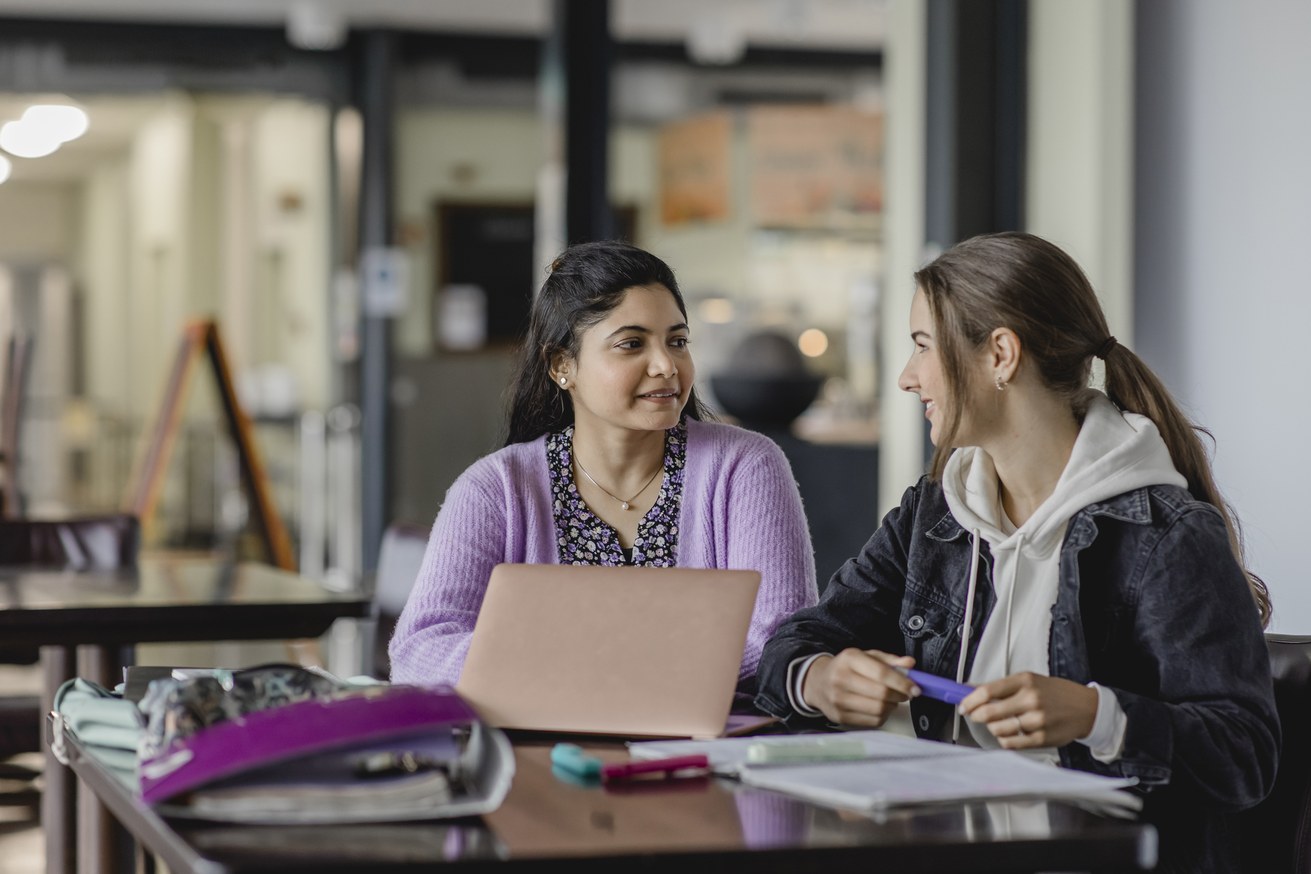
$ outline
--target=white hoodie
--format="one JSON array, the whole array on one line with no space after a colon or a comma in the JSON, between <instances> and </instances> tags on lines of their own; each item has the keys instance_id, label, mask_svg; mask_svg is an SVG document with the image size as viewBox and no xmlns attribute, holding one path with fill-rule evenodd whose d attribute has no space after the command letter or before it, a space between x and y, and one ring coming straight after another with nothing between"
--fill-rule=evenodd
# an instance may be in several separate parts
<instances>
[{"instance_id":1,"label":"white hoodie","mask_svg":"<svg viewBox=\"0 0 1311 874\"><path fill-rule=\"evenodd\" d=\"M951 456L943 474L943 491L954 518L971 533L974 551L979 549L979 537L988 542L993 558L992 579L997 601L985 624L967 682L975 685L1025 671L1048 675L1052 610L1057 599L1059 554L1069 519L1086 506L1150 485L1186 486L1186 480L1174 467L1167 448L1154 423L1143 415L1121 412L1099 391L1088 409L1070 458L1053 492L1018 529L1008 520L1001 506L999 483L992 458L977 447L962 448ZM1097 758L1109 761L1119 757L1126 720L1112 693L1090 683L1098 691L1099 704L1095 727L1085 740ZM998 742L983 724L966 723L979 746L998 747ZM1056 759L1053 748L1044 757Z\"/></svg>"}]
</instances>

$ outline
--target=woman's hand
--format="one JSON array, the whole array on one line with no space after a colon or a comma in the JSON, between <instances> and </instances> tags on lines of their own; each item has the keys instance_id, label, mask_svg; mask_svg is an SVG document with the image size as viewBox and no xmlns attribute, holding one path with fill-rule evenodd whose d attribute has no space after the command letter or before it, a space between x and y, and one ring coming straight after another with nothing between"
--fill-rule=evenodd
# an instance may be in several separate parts
<instances>
[{"instance_id":1,"label":"woman's hand","mask_svg":"<svg viewBox=\"0 0 1311 874\"><path fill-rule=\"evenodd\" d=\"M802 697L808 705L820 710L831 722L843 725L877 727L882 725L897 705L918 693L918 689L898 668L912 668L915 663L912 657L891 655L875 650L848 648L834 656L824 655L812 662L803 680Z\"/></svg>"},{"instance_id":2,"label":"woman's hand","mask_svg":"<svg viewBox=\"0 0 1311 874\"><path fill-rule=\"evenodd\" d=\"M984 723L1005 749L1025 749L1062 746L1090 734L1094 723L1098 705L1098 694L1094 689L1068 680L1025 672L980 685L959 704L960 712L976 723Z\"/></svg>"}]
</instances>

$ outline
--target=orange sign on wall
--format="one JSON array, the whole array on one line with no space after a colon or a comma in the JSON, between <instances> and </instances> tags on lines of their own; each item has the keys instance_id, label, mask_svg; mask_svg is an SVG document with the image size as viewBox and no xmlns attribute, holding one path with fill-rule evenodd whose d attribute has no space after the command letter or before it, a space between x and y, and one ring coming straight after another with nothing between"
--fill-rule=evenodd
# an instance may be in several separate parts
<instances>
[{"instance_id":1,"label":"orange sign on wall","mask_svg":"<svg viewBox=\"0 0 1311 874\"><path fill-rule=\"evenodd\" d=\"M750 109L747 126L750 161L750 191L753 223L760 226L821 226L880 213L883 199L883 120L882 115L839 106L775 106Z\"/></svg>"},{"instance_id":2,"label":"orange sign on wall","mask_svg":"<svg viewBox=\"0 0 1311 874\"><path fill-rule=\"evenodd\" d=\"M731 116L721 112L703 115L667 125L661 129L658 141L659 174L661 218L665 225L675 225L691 221L715 221L729 218L731 206L730 170Z\"/></svg>"}]
</instances>

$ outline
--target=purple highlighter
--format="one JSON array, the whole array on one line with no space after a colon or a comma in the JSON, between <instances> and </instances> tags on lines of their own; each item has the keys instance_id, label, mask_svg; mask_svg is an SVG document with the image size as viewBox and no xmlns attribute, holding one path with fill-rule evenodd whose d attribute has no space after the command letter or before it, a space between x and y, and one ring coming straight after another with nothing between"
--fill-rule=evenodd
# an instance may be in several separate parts
<instances>
[{"instance_id":1,"label":"purple highlighter","mask_svg":"<svg viewBox=\"0 0 1311 874\"><path fill-rule=\"evenodd\" d=\"M973 691L974 687L952 681L942 677L912 669L907 669L905 673L921 690L924 696L954 705L958 704L969 694Z\"/></svg>"}]
</instances>

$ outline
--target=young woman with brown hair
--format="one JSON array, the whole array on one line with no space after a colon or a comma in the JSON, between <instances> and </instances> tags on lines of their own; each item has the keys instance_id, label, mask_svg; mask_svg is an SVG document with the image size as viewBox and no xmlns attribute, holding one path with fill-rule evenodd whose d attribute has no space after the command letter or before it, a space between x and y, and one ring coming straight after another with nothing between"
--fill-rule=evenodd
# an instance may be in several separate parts
<instances>
[{"instance_id":1,"label":"young woman with brown hair","mask_svg":"<svg viewBox=\"0 0 1311 874\"><path fill-rule=\"evenodd\" d=\"M1184 870L1229 870L1237 856L1224 816L1262 800L1273 783L1280 737L1262 628L1270 613L1269 595L1259 579L1245 570L1236 520L1217 490L1198 432L1145 364L1111 335L1093 290L1077 264L1056 246L1029 234L1007 233L967 239L918 272L910 326L915 347L899 385L922 400L936 450L930 474L909 490L860 553L837 571L818 606L800 611L767 644L761 661L759 707L790 720L878 727L907 699L916 732L923 737L1022 750L1068 767L1137 779L1162 833L1164 857ZM910 666L977 687L957 708L926 699L902 671ZM1105 392L1089 388L1093 361L1105 360Z\"/></svg>"}]
</instances>

